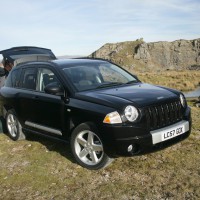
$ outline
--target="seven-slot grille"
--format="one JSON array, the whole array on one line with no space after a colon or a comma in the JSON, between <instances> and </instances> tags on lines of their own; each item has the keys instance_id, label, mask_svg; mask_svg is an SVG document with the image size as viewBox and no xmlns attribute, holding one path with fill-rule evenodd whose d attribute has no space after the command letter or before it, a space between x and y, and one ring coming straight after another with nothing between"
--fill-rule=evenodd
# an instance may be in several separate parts
<instances>
[{"instance_id":1,"label":"seven-slot grille","mask_svg":"<svg viewBox=\"0 0 200 200\"><path fill-rule=\"evenodd\" d=\"M147 122L147 126L148 126L150 130L153 130L161 128L177 122L183 119L183 109L181 104L179 100L175 101L164 104L152 106L145 109L145 113Z\"/></svg>"}]
</instances>

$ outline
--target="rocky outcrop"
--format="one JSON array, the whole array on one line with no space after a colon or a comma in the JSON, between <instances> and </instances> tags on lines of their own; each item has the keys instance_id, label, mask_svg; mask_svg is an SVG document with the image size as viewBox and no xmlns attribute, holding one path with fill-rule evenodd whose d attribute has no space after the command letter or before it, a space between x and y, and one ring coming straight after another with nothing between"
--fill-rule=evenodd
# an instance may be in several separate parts
<instances>
[{"instance_id":1,"label":"rocky outcrop","mask_svg":"<svg viewBox=\"0 0 200 200\"><path fill-rule=\"evenodd\" d=\"M154 68L157 69L178 69L191 68L191 66L200 66L200 39L190 40L179 40L171 42L157 42L145 43L142 39L134 41L128 42L124 42L113 44L106 44L98 50L89 56L91 57L95 57L107 59L122 65L126 67L130 68L131 66L137 69L145 69L143 68L150 69Z\"/></svg>"},{"instance_id":2,"label":"rocky outcrop","mask_svg":"<svg viewBox=\"0 0 200 200\"><path fill-rule=\"evenodd\" d=\"M133 41L123 42L112 44L113 43L108 43L103 46L98 50L91 54L89 57L100 58L107 59L112 61L116 63L124 66L128 66L134 64L134 58L135 50L139 45L143 43L143 39L138 39L140 40Z\"/></svg>"}]
</instances>

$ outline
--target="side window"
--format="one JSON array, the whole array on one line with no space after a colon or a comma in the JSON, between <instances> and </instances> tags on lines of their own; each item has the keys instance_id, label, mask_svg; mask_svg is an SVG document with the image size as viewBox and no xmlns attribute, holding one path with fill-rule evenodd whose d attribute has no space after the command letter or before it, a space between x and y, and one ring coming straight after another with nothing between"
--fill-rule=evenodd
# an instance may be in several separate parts
<instances>
[{"instance_id":1,"label":"side window","mask_svg":"<svg viewBox=\"0 0 200 200\"><path fill-rule=\"evenodd\" d=\"M23 74L21 86L23 88L34 90L36 89L36 69L34 68L25 68L27 69L23 69Z\"/></svg>"},{"instance_id":2,"label":"side window","mask_svg":"<svg viewBox=\"0 0 200 200\"><path fill-rule=\"evenodd\" d=\"M37 80L37 85L36 90L42 92L44 92L44 88L49 84L54 84L59 85L61 86L60 82L57 78L56 76L50 69L46 68L40 68L38 69Z\"/></svg>"},{"instance_id":3,"label":"side window","mask_svg":"<svg viewBox=\"0 0 200 200\"><path fill-rule=\"evenodd\" d=\"M22 69L16 69L12 71L11 71L9 75L6 80L5 86L10 87L19 87L20 80L21 70Z\"/></svg>"},{"instance_id":4,"label":"side window","mask_svg":"<svg viewBox=\"0 0 200 200\"><path fill-rule=\"evenodd\" d=\"M14 70L12 73L11 77L12 87L19 87L20 80L21 70L22 69L17 69L18 70Z\"/></svg>"}]
</instances>

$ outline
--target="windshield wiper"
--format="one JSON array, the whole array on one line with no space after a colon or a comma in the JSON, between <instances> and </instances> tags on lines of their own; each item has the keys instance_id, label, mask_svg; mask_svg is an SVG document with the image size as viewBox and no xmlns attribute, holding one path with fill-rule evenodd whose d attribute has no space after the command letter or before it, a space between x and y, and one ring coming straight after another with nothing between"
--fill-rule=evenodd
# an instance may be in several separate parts
<instances>
[{"instance_id":1,"label":"windshield wiper","mask_svg":"<svg viewBox=\"0 0 200 200\"><path fill-rule=\"evenodd\" d=\"M111 82L109 83L103 83L95 88L101 88L113 86L120 85L124 83L118 82Z\"/></svg>"},{"instance_id":2,"label":"windshield wiper","mask_svg":"<svg viewBox=\"0 0 200 200\"><path fill-rule=\"evenodd\" d=\"M130 84L139 82L136 80L131 80L133 81L129 81L126 83L124 84Z\"/></svg>"}]
</instances>

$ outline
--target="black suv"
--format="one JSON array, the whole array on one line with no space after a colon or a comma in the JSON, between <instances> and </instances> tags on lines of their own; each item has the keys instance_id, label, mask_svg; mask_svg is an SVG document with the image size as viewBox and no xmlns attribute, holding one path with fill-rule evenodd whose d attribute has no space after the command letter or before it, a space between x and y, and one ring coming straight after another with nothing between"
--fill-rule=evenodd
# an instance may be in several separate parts
<instances>
[{"instance_id":1,"label":"black suv","mask_svg":"<svg viewBox=\"0 0 200 200\"><path fill-rule=\"evenodd\" d=\"M33 55L30 60L38 60L36 61L29 61L28 57L24 60L20 57L21 61L12 69L3 88L1 88L1 99L3 102L3 111L6 122L9 135L13 140L24 139L27 134L33 133L61 139L70 142L72 152L76 160L80 165L89 169L99 169L105 167L111 162L113 158L120 156L131 156L149 152L162 146L168 146L181 140L189 136L191 128L191 124L190 109L187 105L184 95L180 92L175 90L143 83L136 77L113 63L99 59L75 59L59 60L55 59L50 50L43 49L46 56L40 55L42 59L35 59ZM32 50L30 48L23 51L19 48L15 48L15 52L13 49L2 51L4 56L10 50L10 54L21 53Z\"/></svg>"}]
</instances>

